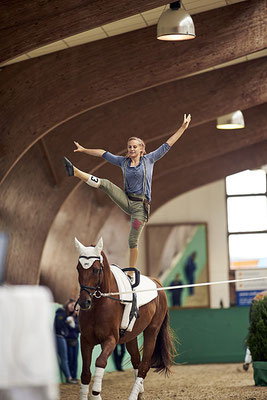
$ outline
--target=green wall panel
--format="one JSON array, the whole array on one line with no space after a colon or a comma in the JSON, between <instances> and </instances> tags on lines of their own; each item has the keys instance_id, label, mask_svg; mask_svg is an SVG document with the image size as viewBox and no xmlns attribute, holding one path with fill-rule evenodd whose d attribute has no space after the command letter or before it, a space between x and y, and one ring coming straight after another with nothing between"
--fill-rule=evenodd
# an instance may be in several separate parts
<instances>
[{"instance_id":1,"label":"green wall panel","mask_svg":"<svg viewBox=\"0 0 267 400\"><path fill-rule=\"evenodd\" d=\"M245 355L245 342L248 331L248 321L249 307L235 307L227 309L170 309L170 324L179 342L176 346L179 355L175 358L176 363L184 363L193 364L210 363L233 362L243 362ZM95 359L99 356L101 349L98 345L94 350L91 367L92 374L94 369ZM111 356L106 369L106 372L115 370L115 366ZM123 361L125 369L131 368L127 351ZM78 377L80 376L82 363L80 354L79 352L78 367ZM59 305L53 304L53 312Z\"/></svg>"},{"instance_id":2,"label":"green wall panel","mask_svg":"<svg viewBox=\"0 0 267 400\"><path fill-rule=\"evenodd\" d=\"M191 364L206 363L235 362L243 362L245 354L245 342L248 331L248 321L249 307L234 307L227 309L196 309L184 310L170 309L170 322L172 327L179 342L176 347L179 354L175 361L178 363L187 363Z\"/></svg>"}]
</instances>

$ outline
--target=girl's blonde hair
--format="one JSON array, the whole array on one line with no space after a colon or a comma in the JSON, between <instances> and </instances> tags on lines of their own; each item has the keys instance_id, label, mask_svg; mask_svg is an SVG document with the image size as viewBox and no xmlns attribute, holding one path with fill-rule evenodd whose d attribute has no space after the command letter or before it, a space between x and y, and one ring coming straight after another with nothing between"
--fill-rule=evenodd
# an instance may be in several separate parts
<instances>
[{"instance_id":1,"label":"girl's blonde hair","mask_svg":"<svg viewBox=\"0 0 267 400\"><path fill-rule=\"evenodd\" d=\"M141 139L137 137L130 137L127 142L127 146L128 148L128 143L132 140L136 140L139 144L141 148L141 155L142 157L145 153L146 155L145 145L144 141ZM127 150L126 158L127 157L129 157L129 154Z\"/></svg>"}]
</instances>

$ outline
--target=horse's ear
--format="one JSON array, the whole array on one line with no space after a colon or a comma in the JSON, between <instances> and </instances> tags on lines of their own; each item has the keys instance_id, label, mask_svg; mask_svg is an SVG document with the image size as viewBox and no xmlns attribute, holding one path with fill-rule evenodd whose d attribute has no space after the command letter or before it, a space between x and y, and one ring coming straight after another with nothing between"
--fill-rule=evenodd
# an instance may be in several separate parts
<instances>
[{"instance_id":1,"label":"horse's ear","mask_svg":"<svg viewBox=\"0 0 267 400\"><path fill-rule=\"evenodd\" d=\"M101 255L101 251L103 250L103 241L102 237L101 237L98 242L96 246L95 247L96 250L98 255Z\"/></svg>"},{"instance_id":2,"label":"horse's ear","mask_svg":"<svg viewBox=\"0 0 267 400\"><path fill-rule=\"evenodd\" d=\"M84 247L78 240L75 236L75 246L78 250L81 255L82 250Z\"/></svg>"}]
</instances>

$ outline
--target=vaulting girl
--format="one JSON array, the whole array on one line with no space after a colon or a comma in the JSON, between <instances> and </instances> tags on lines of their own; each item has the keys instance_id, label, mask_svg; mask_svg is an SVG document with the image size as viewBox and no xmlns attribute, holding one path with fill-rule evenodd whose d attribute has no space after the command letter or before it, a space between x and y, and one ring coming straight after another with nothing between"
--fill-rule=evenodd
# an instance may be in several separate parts
<instances>
[{"instance_id":1,"label":"vaulting girl","mask_svg":"<svg viewBox=\"0 0 267 400\"><path fill-rule=\"evenodd\" d=\"M144 141L136 137L132 137L128 139L126 156L118 156L101 149L88 149L75 142L76 148L73 152L81 152L92 156L101 157L107 161L121 168L123 174L124 184L124 191L108 180L96 177L88 173L82 171L75 167L68 159L64 157L64 162L68 176L74 176L85 182L90 186L102 189L125 213L130 215L131 219L131 226L129 238L130 257L129 266L135 268L138 255L138 241L143 228L148 219L150 210L152 177L154 163L163 157L182 135L187 128L191 120L191 115L186 116L185 113L183 122L181 126L167 141L154 151L146 154Z\"/></svg>"}]
</instances>

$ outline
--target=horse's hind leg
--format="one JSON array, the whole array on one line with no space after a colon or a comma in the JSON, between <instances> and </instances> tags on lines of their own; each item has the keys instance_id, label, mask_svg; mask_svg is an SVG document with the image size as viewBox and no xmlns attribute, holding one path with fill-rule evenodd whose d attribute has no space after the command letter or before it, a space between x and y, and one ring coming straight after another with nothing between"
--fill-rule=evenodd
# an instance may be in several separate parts
<instances>
[{"instance_id":1,"label":"horse's hind leg","mask_svg":"<svg viewBox=\"0 0 267 400\"><path fill-rule=\"evenodd\" d=\"M137 338L136 338L131 341L127 343L126 344L127 351L128 351L131 357L131 362L133 366L134 370L138 370L140 363L140 354L137 341Z\"/></svg>"},{"instance_id":2,"label":"horse's hind leg","mask_svg":"<svg viewBox=\"0 0 267 400\"><path fill-rule=\"evenodd\" d=\"M134 379L136 382L136 379L138 375L138 370L140 363L141 359L140 358L140 354L138 346L137 338L136 338L131 341L127 343L126 342L126 347L131 357L131 362L133 366L134 372ZM142 386L140 390L140 393L143 393L144 391L144 387L142 383ZM139 400L142 399L142 395L143 394L139 394L138 398Z\"/></svg>"},{"instance_id":3,"label":"horse's hind leg","mask_svg":"<svg viewBox=\"0 0 267 400\"><path fill-rule=\"evenodd\" d=\"M155 347L157 335L159 330L158 326L148 326L144 332L143 357L138 369L138 377L137 377L132 391L128 400L137 400L142 399L142 394L143 382L150 368L151 358Z\"/></svg>"},{"instance_id":4,"label":"horse's hind leg","mask_svg":"<svg viewBox=\"0 0 267 400\"><path fill-rule=\"evenodd\" d=\"M134 370L134 375L135 383L138 376L138 370L140 363L141 359L140 358L140 354L138 346L137 338L136 338L131 341L127 343L126 342L126 347L131 357L131 362L133 366ZM130 396L129 400L134 399L142 400L143 398L144 386L142 381L138 385L138 390L135 392L139 392L139 394L136 393L132 399Z\"/></svg>"}]
</instances>

